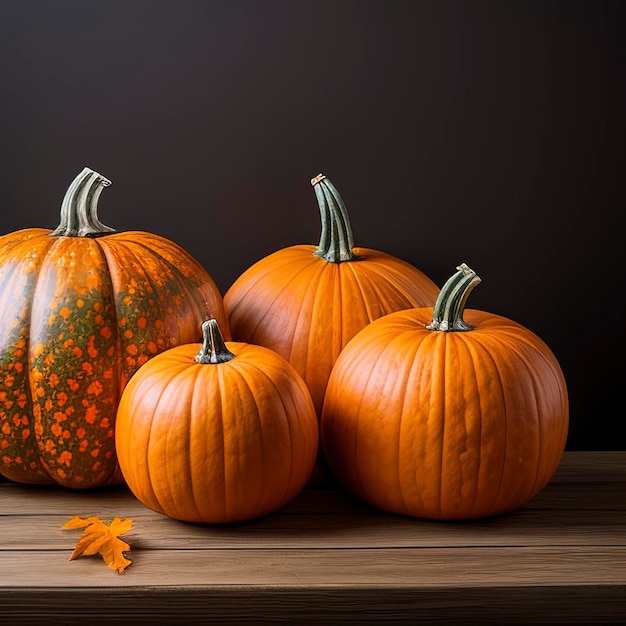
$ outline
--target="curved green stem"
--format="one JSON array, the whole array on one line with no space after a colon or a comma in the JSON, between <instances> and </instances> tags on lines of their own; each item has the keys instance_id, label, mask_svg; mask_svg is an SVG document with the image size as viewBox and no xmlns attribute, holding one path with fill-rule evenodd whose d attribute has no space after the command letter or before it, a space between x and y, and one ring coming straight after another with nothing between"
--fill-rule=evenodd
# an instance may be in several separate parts
<instances>
[{"instance_id":1,"label":"curved green stem","mask_svg":"<svg viewBox=\"0 0 626 626\"><path fill-rule=\"evenodd\" d=\"M470 293L481 281L475 272L464 263L455 269L459 270L448 279L441 289L434 307L433 321L425 327L429 330L434 330L446 332L453 331L467 331L473 328L463 320L463 315L466 303Z\"/></svg>"},{"instance_id":2,"label":"curved green stem","mask_svg":"<svg viewBox=\"0 0 626 626\"><path fill-rule=\"evenodd\" d=\"M90 237L96 237L115 232L113 228L106 226L99 221L97 214L97 207L100 194L103 188L109 186L111 182L100 174L86 167L80 173L71 183L64 197L61 207L60 225L49 236Z\"/></svg>"},{"instance_id":3,"label":"curved green stem","mask_svg":"<svg viewBox=\"0 0 626 626\"><path fill-rule=\"evenodd\" d=\"M339 262L355 260L357 258L353 251L354 244L350 222L345 205L338 191L326 176L320 174L311 180L317 199L320 210L321 220L321 233L319 245L314 254L332 262Z\"/></svg>"},{"instance_id":4,"label":"curved green stem","mask_svg":"<svg viewBox=\"0 0 626 626\"><path fill-rule=\"evenodd\" d=\"M226 362L234 358L235 354L229 351L225 344L218 324L215 319L210 319L203 322L202 327L203 343L201 348L195 359L196 362L204 364L217 364Z\"/></svg>"}]
</instances>

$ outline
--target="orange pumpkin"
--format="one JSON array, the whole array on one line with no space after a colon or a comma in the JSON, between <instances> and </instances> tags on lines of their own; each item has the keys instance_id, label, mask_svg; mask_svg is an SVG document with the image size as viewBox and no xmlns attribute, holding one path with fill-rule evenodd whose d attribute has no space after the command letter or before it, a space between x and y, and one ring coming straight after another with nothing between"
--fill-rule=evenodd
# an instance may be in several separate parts
<instances>
[{"instance_id":1,"label":"orange pumpkin","mask_svg":"<svg viewBox=\"0 0 626 626\"><path fill-rule=\"evenodd\" d=\"M326 384L334 362L345 345L356 333L373 320L394 311L413 307L433 305L439 289L425 274L405 261L376 250L353 246L352 230L343 200L328 178L321 174L311 181L317 197L321 215L321 233L319 246L297 245L279 250L255 263L236 280L224 295L224 304L234 339L266 346L276 351L293 365L309 387L318 415L321 411Z\"/></svg>"},{"instance_id":2,"label":"orange pumpkin","mask_svg":"<svg viewBox=\"0 0 626 626\"><path fill-rule=\"evenodd\" d=\"M463 264L444 286L434 308L419 308L393 313L372 323L353 338L338 358L329 380L321 423L321 439L328 464L337 479L358 496L381 509L398 514L442 520L480 518L504 513L522 506L547 484L561 461L568 429L568 399L565 381L558 361L544 342L524 326L498 315L476 310L463 311L468 295L480 279Z\"/></svg>"},{"instance_id":3,"label":"orange pumpkin","mask_svg":"<svg viewBox=\"0 0 626 626\"><path fill-rule=\"evenodd\" d=\"M203 344L178 346L155 357L136 373L123 392L117 415L116 443L121 470L129 488L143 504L172 518L190 522L221 523L244 521L271 513L284 505L297 495L307 481L314 465L318 446L318 425L310 394L301 378L283 358L267 348L239 342L224 342L215 319L203 323Z\"/></svg>"},{"instance_id":4,"label":"orange pumpkin","mask_svg":"<svg viewBox=\"0 0 626 626\"><path fill-rule=\"evenodd\" d=\"M175 345L200 340L199 323L208 316L215 316L228 329L220 293L209 274L185 250L167 239L145 232L116 233L97 219L97 204L101 191L110 181L86 167L71 184L61 206L61 220L58 229L30 228L0 236L0 473L14 481L25 483L57 483L70 488L88 488L119 481L114 446L114 430L117 405L124 386L133 373L152 356Z\"/></svg>"}]
</instances>

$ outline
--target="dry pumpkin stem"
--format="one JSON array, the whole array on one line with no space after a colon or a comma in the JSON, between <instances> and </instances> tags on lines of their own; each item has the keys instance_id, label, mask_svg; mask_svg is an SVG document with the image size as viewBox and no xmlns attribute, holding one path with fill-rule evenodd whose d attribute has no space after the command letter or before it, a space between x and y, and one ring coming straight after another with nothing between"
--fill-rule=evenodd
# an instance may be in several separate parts
<instances>
[{"instance_id":1,"label":"dry pumpkin stem","mask_svg":"<svg viewBox=\"0 0 626 626\"><path fill-rule=\"evenodd\" d=\"M470 293L481 281L475 272L464 263L455 268L459 270L447 280L441 290L434 306L433 321L425 327L429 330L435 330L444 332L457 331L467 331L473 329L463 318L464 309Z\"/></svg>"},{"instance_id":2,"label":"dry pumpkin stem","mask_svg":"<svg viewBox=\"0 0 626 626\"><path fill-rule=\"evenodd\" d=\"M195 359L196 362L204 364L217 364L226 362L237 356L229 350L226 346L217 321L214 319L210 319L203 322L202 327L203 342L200 350Z\"/></svg>"},{"instance_id":3,"label":"dry pumpkin stem","mask_svg":"<svg viewBox=\"0 0 626 626\"><path fill-rule=\"evenodd\" d=\"M318 201L321 217L321 232L319 245L314 254L323 258L330 262L354 261L357 257L353 251L354 244L351 226L345 205L338 191L325 175L320 174L311 180Z\"/></svg>"},{"instance_id":4,"label":"dry pumpkin stem","mask_svg":"<svg viewBox=\"0 0 626 626\"><path fill-rule=\"evenodd\" d=\"M94 237L116 232L113 228L106 226L99 221L97 214L98 200L103 188L111 185L111 181L86 166L70 185L64 197L61 207L60 224L55 230L51 232L49 236Z\"/></svg>"}]
</instances>

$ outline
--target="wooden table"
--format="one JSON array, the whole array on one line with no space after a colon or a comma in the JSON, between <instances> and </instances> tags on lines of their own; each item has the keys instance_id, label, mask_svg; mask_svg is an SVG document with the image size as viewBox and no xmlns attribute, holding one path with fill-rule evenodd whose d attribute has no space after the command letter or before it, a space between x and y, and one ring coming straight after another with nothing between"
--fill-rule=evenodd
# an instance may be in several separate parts
<instances>
[{"instance_id":1,"label":"wooden table","mask_svg":"<svg viewBox=\"0 0 626 626\"><path fill-rule=\"evenodd\" d=\"M123 622L159 624L282 623L470 623L626 623L626 452L567 452L552 482L524 508L505 516L477 522L437 523L384 514L356 500L335 484L310 485L286 508L258 521L223 527L184 524L156 513L137 502L124 486L80 494L59 488L27 487L0 481L0 624L98 624ZM97 556L68 560L81 531L62 531L59 527L72 516L132 517L134 528L123 537L131 546L132 565L122 574L116 574Z\"/></svg>"}]
</instances>

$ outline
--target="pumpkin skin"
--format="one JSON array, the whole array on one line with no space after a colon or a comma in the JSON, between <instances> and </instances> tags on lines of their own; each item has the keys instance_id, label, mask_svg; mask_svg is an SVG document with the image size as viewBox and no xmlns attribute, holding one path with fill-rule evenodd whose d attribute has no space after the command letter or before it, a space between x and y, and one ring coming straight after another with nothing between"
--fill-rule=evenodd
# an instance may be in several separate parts
<instances>
[{"instance_id":1,"label":"pumpkin skin","mask_svg":"<svg viewBox=\"0 0 626 626\"><path fill-rule=\"evenodd\" d=\"M339 481L360 498L387 512L439 520L460 520L487 517L509 512L525 504L547 484L561 461L568 431L568 399L565 381L558 361L544 342L527 328L504 317L478 310L467 310L463 320L461 301L456 318L445 321L442 333L432 327L440 324L437 308L419 308L393 313L372 323L353 338L338 359L329 380L321 422L321 439L328 464ZM472 271L463 264L458 272Z\"/></svg>"},{"instance_id":2,"label":"pumpkin skin","mask_svg":"<svg viewBox=\"0 0 626 626\"><path fill-rule=\"evenodd\" d=\"M277 251L258 261L239 276L225 293L224 304L233 338L271 348L291 363L309 387L319 417L327 382L331 369L342 349L355 334L373 320L397 310L434 304L439 290L433 281L412 265L391 255L372 249L353 246L351 227L343 200L328 178L321 174L311 181L317 197L322 221L322 230L319 245L295 245Z\"/></svg>"},{"instance_id":3,"label":"pumpkin skin","mask_svg":"<svg viewBox=\"0 0 626 626\"><path fill-rule=\"evenodd\" d=\"M209 320L203 324L204 346L192 344L175 347L153 358L135 374L123 392L117 415L116 444L120 466L127 484L139 501L156 511L182 521L219 524L244 521L266 515L283 506L299 493L309 478L317 453L319 435L316 414L307 388L295 370L281 357L267 348L239 342L223 342L217 322Z\"/></svg>"},{"instance_id":4,"label":"pumpkin skin","mask_svg":"<svg viewBox=\"0 0 626 626\"><path fill-rule=\"evenodd\" d=\"M211 314L228 328L219 291L205 269L181 247L158 235L139 231L116 233L96 220L96 205L100 192L110 181L86 167L70 186L62 205L60 226L55 232L41 228L26 229L0 236L0 473L12 481L34 484L56 483L74 489L97 487L121 480L115 456L114 431L117 405L124 386L135 371L152 356L176 345L200 340L199 324Z\"/></svg>"}]
</instances>

